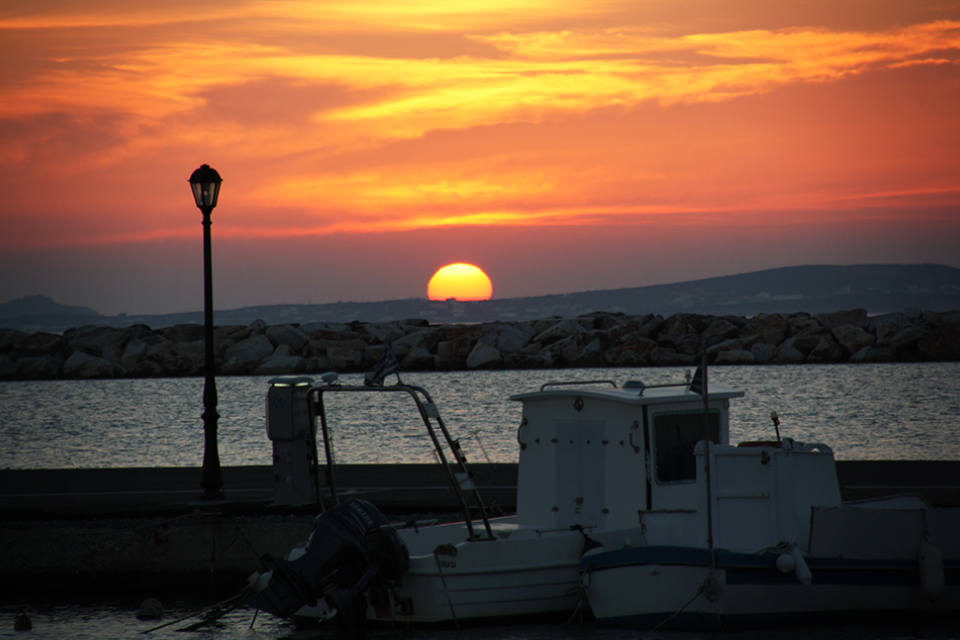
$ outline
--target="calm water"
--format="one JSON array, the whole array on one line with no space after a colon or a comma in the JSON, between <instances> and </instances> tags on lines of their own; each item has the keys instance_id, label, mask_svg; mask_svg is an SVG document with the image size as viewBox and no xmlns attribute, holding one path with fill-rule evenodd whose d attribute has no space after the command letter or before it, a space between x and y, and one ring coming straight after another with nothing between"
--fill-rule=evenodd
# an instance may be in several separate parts
<instances>
[{"instance_id":1,"label":"calm water","mask_svg":"<svg viewBox=\"0 0 960 640\"><path fill-rule=\"evenodd\" d=\"M710 369L710 383L743 389L747 397L733 401L731 411L731 441L774 437L769 412L776 409L781 418L781 433L799 440L825 442L833 447L838 459L960 459L960 363L924 363L916 364L720 367ZM200 466L202 455L202 378L178 379L0 382L0 468ZM463 440L469 458L476 461L516 462L517 458L516 431L520 418L520 403L509 401L509 395L536 389L549 380L634 379L650 384L682 381L686 368L649 368L641 369L586 369L421 373L403 373L403 381L425 387L434 398L449 429ZM429 462L433 458L411 402L399 396L381 399L365 393L357 402L333 395L328 412L334 429L338 461L356 463ZM219 454L224 465L270 465L271 445L264 432L264 409L269 377L219 377ZM360 376L343 375L341 382L359 385Z\"/></svg>"},{"instance_id":2,"label":"calm water","mask_svg":"<svg viewBox=\"0 0 960 640\"><path fill-rule=\"evenodd\" d=\"M202 630L195 635L185 635L176 631L198 619L194 618L147 634L142 633L159 625L203 610L199 605L174 603L161 621L143 621L136 618L137 604L108 602L96 604L50 604L31 606L24 603L0 603L0 637L39 640L80 640L125 639L181 640L197 637L213 640L303 640L320 637L352 638L347 634L333 635L299 631L290 623L263 615L254 620L252 611L239 609L227 615L215 627ZM919 623L899 625L818 627L728 632L632 631L599 628L591 624L571 623L476 627L461 629L405 630L375 629L367 631L363 636L369 640L737 640L910 640L914 639L947 640L960 638L960 623ZM31 618L34 628L27 632L13 631L14 617L25 609Z\"/></svg>"},{"instance_id":3,"label":"calm water","mask_svg":"<svg viewBox=\"0 0 960 640\"><path fill-rule=\"evenodd\" d=\"M731 405L731 440L771 438L770 410L779 412L783 434L797 439L830 443L840 459L960 459L960 362L927 364L724 367L711 368L710 383L740 388L748 394ZM200 466L202 451L202 378L149 380L0 382L0 468L27 468L158 466ZM685 368L422 373L403 374L404 381L426 387L436 401L448 427L462 439L471 460L517 461L516 429L520 419L520 404L508 400L510 394L537 389L548 380L635 379L650 384L682 381ZM502 626L461 630L401 631L375 630L366 635L373 640L628 640L723 638L730 640L888 640L960 638L960 619L951 623L792 629L718 634L618 631L578 625ZM124 638L184 639L176 630L192 620L145 635L141 633L158 623L138 620L134 614L144 594L131 594L132 601L71 603L0 601L0 638L76 639ZM363 463L430 461L432 456L410 406L364 394L361 407L339 396L328 412L336 428L338 460ZM264 403L269 377L219 378L220 454L224 465L270 464L271 446L264 432ZM285 622L261 615L251 629L252 611L238 610L201 635L212 640L309 638ZM164 622L194 613L213 603L166 603L170 609ZM23 610L31 616L35 628L29 632L14 632L14 617ZM343 383L358 384L360 376L343 376Z\"/></svg>"}]
</instances>

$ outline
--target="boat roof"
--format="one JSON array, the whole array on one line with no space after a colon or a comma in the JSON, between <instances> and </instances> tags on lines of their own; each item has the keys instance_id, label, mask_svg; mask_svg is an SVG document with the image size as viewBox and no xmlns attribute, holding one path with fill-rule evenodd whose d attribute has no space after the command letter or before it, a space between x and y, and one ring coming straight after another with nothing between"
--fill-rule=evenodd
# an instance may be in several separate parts
<instances>
[{"instance_id":1,"label":"boat roof","mask_svg":"<svg viewBox=\"0 0 960 640\"><path fill-rule=\"evenodd\" d=\"M511 400L523 402L567 397L572 398L580 397L600 399L615 402L638 405L660 404L678 402L702 402L703 396L690 390L688 384L678 385L642 387L636 386L627 386L620 388L589 386L564 386L552 387L546 386L537 391L522 393L510 396ZM727 399L743 397L745 392L733 388L712 384L708 389L709 399Z\"/></svg>"}]
</instances>

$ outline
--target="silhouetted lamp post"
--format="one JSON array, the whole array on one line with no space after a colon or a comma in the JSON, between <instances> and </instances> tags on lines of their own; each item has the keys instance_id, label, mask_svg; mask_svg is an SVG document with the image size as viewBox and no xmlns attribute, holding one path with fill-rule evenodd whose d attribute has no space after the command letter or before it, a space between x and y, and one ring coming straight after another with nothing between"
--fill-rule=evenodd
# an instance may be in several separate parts
<instances>
[{"instance_id":1,"label":"silhouetted lamp post","mask_svg":"<svg viewBox=\"0 0 960 640\"><path fill-rule=\"evenodd\" d=\"M204 240L204 306L205 328L205 380L203 397L204 411L202 415L204 427L204 451L201 484L203 490L202 499L223 499L221 466L219 458L217 432L219 415L217 411L218 402L215 378L211 249L210 216L217 203L220 186L222 181L220 175L206 163L194 171L189 180L192 188L196 204L203 214Z\"/></svg>"}]
</instances>

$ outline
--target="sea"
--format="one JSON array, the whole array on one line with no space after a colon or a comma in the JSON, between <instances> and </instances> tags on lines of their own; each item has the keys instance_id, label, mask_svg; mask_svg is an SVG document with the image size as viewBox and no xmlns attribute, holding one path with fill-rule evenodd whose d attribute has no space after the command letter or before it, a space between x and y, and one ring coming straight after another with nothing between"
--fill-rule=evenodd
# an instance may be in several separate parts
<instances>
[{"instance_id":1,"label":"sea","mask_svg":"<svg viewBox=\"0 0 960 640\"><path fill-rule=\"evenodd\" d=\"M747 395L731 402L731 442L774 438L771 410L778 412L781 435L803 441L827 443L841 460L960 460L960 363L901 363L893 364L744 366L711 367L708 385L738 388ZM200 466L203 453L202 378L0 382L0 469ZM443 421L473 462L517 462L520 403L510 400L510 395L536 390L549 381L640 381L647 385L682 382L691 371L683 367L500 371L400 372L403 383L424 387L436 403ZM377 640L429 640L452 637L467 640L689 640L700 638L799 640L888 640L960 638L960 618L895 625L822 626L734 632L626 631L600 628L588 620L573 619L566 623L434 629L373 629L365 637ZM0 638L184 638L178 631L214 603L167 601L162 621L142 621L135 616L141 600L152 594L130 594L125 598L91 601L80 594L69 601L0 601ZM332 393L326 403L338 463L390 463L431 462L435 458L413 405L400 394L362 394L358 399ZM219 423L218 446L222 465L270 465L271 445L265 431L265 399L272 377L217 377ZM316 632L299 631L289 623L240 608L199 633L210 640L304 638L318 637ZM32 631L14 631L14 618L24 612L32 621ZM341 375L341 384L363 384L361 375ZM150 631L153 627L183 618L185 622Z\"/></svg>"}]
</instances>

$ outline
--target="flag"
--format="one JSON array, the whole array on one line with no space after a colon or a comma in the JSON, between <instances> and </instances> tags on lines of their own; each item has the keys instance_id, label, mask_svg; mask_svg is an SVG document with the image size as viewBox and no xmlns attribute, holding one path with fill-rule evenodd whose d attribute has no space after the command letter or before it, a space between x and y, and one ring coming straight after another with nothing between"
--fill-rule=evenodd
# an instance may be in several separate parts
<instances>
[{"instance_id":1,"label":"flag","mask_svg":"<svg viewBox=\"0 0 960 640\"><path fill-rule=\"evenodd\" d=\"M399 364L392 350L390 343L388 342L382 356L378 362L371 377L372 384L376 386L382 386L387 375L397 374L399 379Z\"/></svg>"},{"instance_id":2,"label":"flag","mask_svg":"<svg viewBox=\"0 0 960 640\"><path fill-rule=\"evenodd\" d=\"M704 384L703 367L698 367L695 372L689 386L689 391L702 395Z\"/></svg>"}]
</instances>

